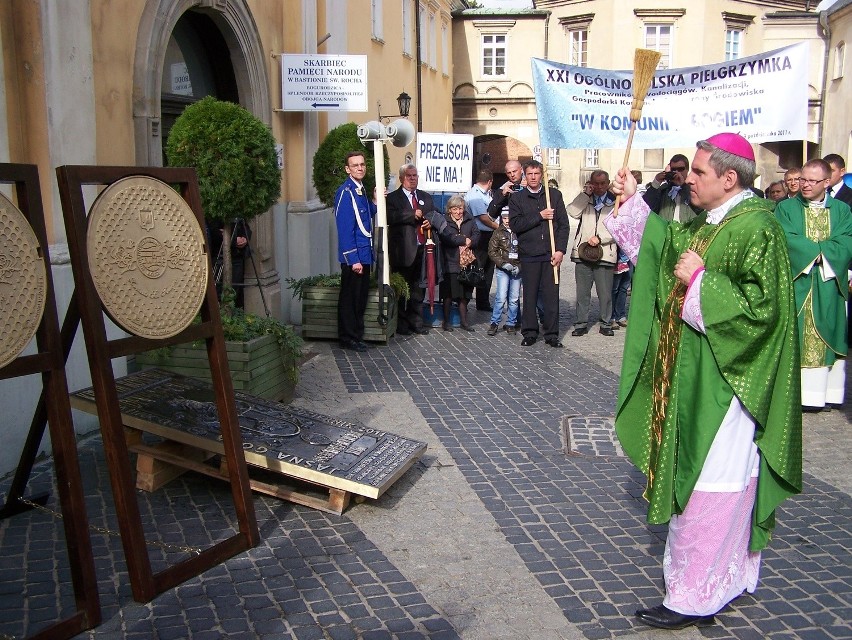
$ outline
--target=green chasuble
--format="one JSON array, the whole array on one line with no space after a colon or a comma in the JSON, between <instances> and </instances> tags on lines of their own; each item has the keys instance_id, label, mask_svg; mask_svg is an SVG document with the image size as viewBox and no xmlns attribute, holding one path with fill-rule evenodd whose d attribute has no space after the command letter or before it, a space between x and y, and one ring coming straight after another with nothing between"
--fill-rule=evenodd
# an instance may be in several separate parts
<instances>
[{"instance_id":1,"label":"green chasuble","mask_svg":"<svg viewBox=\"0 0 852 640\"><path fill-rule=\"evenodd\" d=\"M838 356L844 357L847 353L847 336L846 301L849 297L847 272L852 253L852 215L848 206L844 202L828 197L826 209L811 209L808 202L800 194L777 204L776 215L786 234L790 257L799 324L799 334L803 367L816 367L831 366ZM820 267L812 263L821 253L837 276L827 281L822 280Z\"/></svg>"},{"instance_id":2,"label":"green chasuble","mask_svg":"<svg viewBox=\"0 0 852 640\"><path fill-rule=\"evenodd\" d=\"M649 477L645 497L649 500L648 521L655 524L668 522L672 515L682 513L696 484L713 440L735 394L756 423L754 441L762 453L750 544L751 551L766 547L774 524L774 510L785 498L801 491L801 403L799 355L789 258L784 234L772 212L772 203L752 196L733 207L719 225L706 224L706 212L686 223L667 223L654 213L647 219L635 272L616 416L616 430L626 454ZM701 308L706 334L698 332L679 318L685 289L672 274L680 255L690 247L701 254L706 265L701 286Z\"/></svg>"}]
</instances>

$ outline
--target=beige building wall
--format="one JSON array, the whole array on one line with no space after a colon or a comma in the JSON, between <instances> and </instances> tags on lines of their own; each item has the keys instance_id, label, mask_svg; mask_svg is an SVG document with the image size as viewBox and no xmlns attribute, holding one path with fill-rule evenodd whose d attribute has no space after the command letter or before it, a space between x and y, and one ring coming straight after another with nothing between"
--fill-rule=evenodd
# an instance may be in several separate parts
<instances>
[{"instance_id":1,"label":"beige building wall","mask_svg":"<svg viewBox=\"0 0 852 640\"><path fill-rule=\"evenodd\" d=\"M827 61L824 106L824 121L821 154L838 153L846 160L847 172L852 172L852 117L849 106L852 102L852 63L849 58L852 51L852 0L843 0L834 6L838 8L823 13L823 24L827 25L829 39Z\"/></svg>"},{"instance_id":2,"label":"beige building wall","mask_svg":"<svg viewBox=\"0 0 852 640\"><path fill-rule=\"evenodd\" d=\"M311 180L313 156L326 131L344 121L364 122L378 118L377 101L381 101L383 114L397 114L396 96L403 90L413 97L410 119L427 131L451 131L451 12L463 5L457 0L356 0L7 0L0 3L0 161L35 164L39 166L60 319L66 313L73 285L54 169L65 164L146 166L162 164L164 115L161 100L164 62L169 38L178 20L189 10L206 16L223 39L225 51L218 51L231 62L240 103L269 126L283 151L280 201L253 222L252 247L266 301L274 315L289 321L300 321L300 306L282 283L285 278L338 271L333 213L318 201ZM370 110L365 113L294 113L281 111L280 53L367 54ZM16 463L36 399L32 382L9 380L0 385L0 403L11 417L0 426L0 437L7 446L0 450L0 476L11 470ZM422 6L426 17L424 63L419 66L422 107L418 107L417 52L403 53L403 1L412 15L407 40L414 44L414 6ZM79 335L68 363L69 382L74 389L91 384L82 339ZM257 286L246 289L246 307L256 312L264 312ZM390 150L393 171L414 147ZM381 10L381 34L372 33L371 5ZM96 421L78 414L76 428L82 432L96 428ZM114 364L118 375L126 369L122 359ZM85 196L91 201L97 192L92 188Z\"/></svg>"},{"instance_id":3,"label":"beige building wall","mask_svg":"<svg viewBox=\"0 0 852 640\"><path fill-rule=\"evenodd\" d=\"M817 152L820 116L820 92L824 46L815 11L806 12L807 1L694 0L689 3L653 0L639 4L629 0L537 0L534 10L523 12L472 10L455 13L456 47L454 52L455 70L453 94L456 130L484 136L497 135L515 138L534 151L539 141L532 96L525 98L521 91L507 92L506 87L532 86L529 57L539 57L570 64L571 31L587 29L587 67L607 69L631 69L635 48L646 48L645 24L659 24L671 27L671 53L668 67L690 67L725 60L725 29L742 29L740 58L805 40L810 41L811 69L810 107L811 155ZM624 149L597 149L597 163L588 163L585 150L560 150L557 164L551 164L550 172L568 196L579 191L592 169L601 168L613 173L624 161ZM502 31L508 34L510 66L505 81L489 81L481 77L480 35L488 29ZM802 142L758 145L759 185L771 182L783 166L800 162ZM649 181L675 153L693 154L694 148L632 149L629 166L642 171L644 180ZM501 113L499 100L513 108L513 117L504 119L493 112ZM490 168L502 172L502 166Z\"/></svg>"}]
</instances>

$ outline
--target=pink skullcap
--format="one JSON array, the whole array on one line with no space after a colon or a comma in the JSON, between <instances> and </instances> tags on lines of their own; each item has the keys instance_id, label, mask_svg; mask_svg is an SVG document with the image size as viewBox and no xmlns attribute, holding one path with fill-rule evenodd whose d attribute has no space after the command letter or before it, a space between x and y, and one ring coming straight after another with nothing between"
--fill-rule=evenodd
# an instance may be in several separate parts
<instances>
[{"instance_id":1,"label":"pink skullcap","mask_svg":"<svg viewBox=\"0 0 852 640\"><path fill-rule=\"evenodd\" d=\"M750 143L745 138L738 134L734 133L719 133L707 139L708 143L732 154L755 162L755 157L753 149Z\"/></svg>"}]
</instances>

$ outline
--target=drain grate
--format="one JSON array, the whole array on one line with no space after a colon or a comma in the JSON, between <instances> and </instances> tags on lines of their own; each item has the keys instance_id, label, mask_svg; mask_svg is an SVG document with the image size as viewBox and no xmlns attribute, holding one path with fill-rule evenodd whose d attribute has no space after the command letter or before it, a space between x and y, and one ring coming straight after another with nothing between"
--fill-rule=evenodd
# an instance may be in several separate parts
<instances>
[{"instance_id":1,"label":"drain grate","mask_svg":"<svg viewBox=\"0 0 852 640\"><path fill-rule=\"evenodd\" d=\"M563 448L568 455L576 454L600 457L626 457L615 434L614 418L610 416L565 416L562 421Z\"/></svg>"}]
</instances>

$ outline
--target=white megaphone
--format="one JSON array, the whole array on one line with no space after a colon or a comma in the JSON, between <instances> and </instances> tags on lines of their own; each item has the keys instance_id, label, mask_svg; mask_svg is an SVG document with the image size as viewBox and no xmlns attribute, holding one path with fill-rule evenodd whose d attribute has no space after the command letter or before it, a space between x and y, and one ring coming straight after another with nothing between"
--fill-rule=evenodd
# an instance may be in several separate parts
<instances>
[{"instance_id":1,"label":"white megaphone","mask_svg":"<svg viewBox=\"0 0 852 640\"><path fill-rule=\"evenodd\" d=\"M357 137L363 142L379 140L383 139L385 136L385 127L379 121L370 121L357 127Z\"/></svg>"},{"instance_id":2,"label":"white megaphone","mask_svg":"<svg viewBox=\"0 0 852 640\"><path fill-rule=\"evenodd\" d=\"M409 120L400 118L386 126L387 136L395 147L405 147L413 141L415 136L415 130L413 125Z\"/></svg>"}]
</instances>

